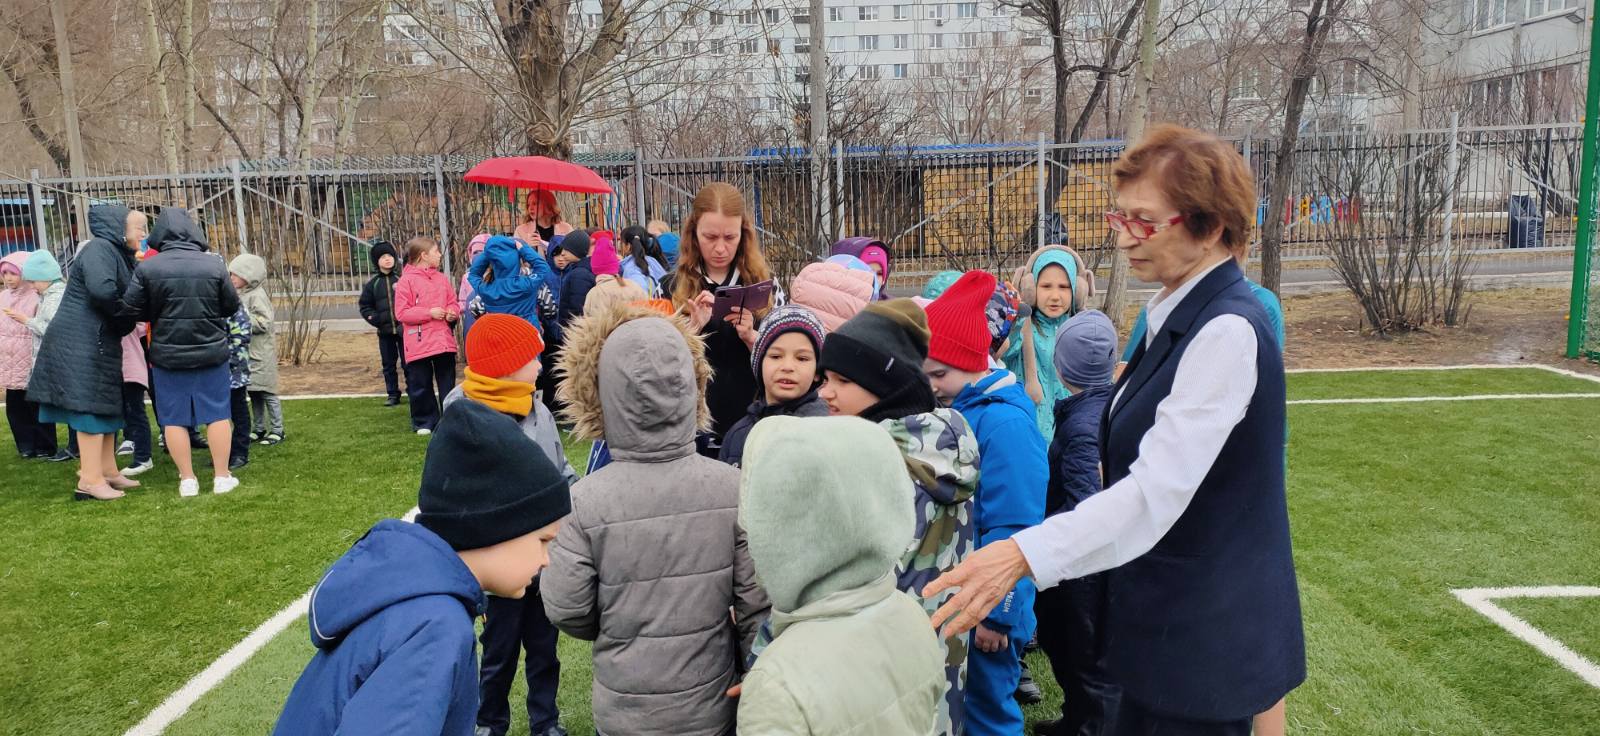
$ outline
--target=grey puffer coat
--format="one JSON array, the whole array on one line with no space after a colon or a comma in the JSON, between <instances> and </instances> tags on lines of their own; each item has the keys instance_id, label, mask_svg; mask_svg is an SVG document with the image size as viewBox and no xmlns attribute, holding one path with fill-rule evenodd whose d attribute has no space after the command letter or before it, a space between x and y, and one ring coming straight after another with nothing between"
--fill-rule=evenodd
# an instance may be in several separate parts
<instances>
[{"instance_id":1,"label":"grey puffer coat","mask_svg":"<svg viewBox=\"0 0 1600 736\"><path fill-rule=\"evenodd\" d=\"M79 413L120 417L122 413L122 337L133 329L133 321L118 318L118 302L129 282L134 265L133 254L125 247L125 231L129 208L119 205L99 205L91 207L88 217L92 238L79 249L69 268L65 292L43 338L28 386L28 400Z\"/></svg>"},{"instance_id":2,"label":"grey puffer coat","mask_svg":"<svg viewBox=\"0 0 1600 736\"><path fill-rule=\"evenodd\" d=\"M695 453L695 431L710 424L703 391L710 374L702 342L682 320L667 319L645 308L619 304L570 324L559 368L564 376L559 395L579 437L606 439L614 461L572 486L572 513L563 523L541 578L541 594L549 620L568 635L594 642L593 708L597 730L609 736L670 733L682 736L722 736L733 729L737 702L723 693L738 681L749 647L771 604L758 585L738 520L739 470Z\"/></svg>"}]
</instances>

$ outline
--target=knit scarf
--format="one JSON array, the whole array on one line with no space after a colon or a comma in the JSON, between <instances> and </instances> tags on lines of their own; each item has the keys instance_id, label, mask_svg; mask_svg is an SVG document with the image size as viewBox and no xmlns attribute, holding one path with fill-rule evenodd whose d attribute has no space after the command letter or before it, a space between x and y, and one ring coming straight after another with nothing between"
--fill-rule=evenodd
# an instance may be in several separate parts
<instances>
[{"instance_id":1,"label":"knit scarf","mask_svg":"<svg viewBox=\"0 0 1600 736\"><path fill-rule=\"evenodd\" d=\"M465 372L465 379L462 385L464 394L469 398L502 413L525 417L532 411L535 386L527 383L483 376L467 368Z\"/></svg>"}]
</instances>

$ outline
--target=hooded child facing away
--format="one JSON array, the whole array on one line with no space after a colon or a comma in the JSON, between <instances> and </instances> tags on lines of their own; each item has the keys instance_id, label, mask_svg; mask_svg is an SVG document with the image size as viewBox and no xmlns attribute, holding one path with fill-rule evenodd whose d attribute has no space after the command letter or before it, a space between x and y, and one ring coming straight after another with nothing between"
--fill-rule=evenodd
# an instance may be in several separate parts
<instances>
[{"instance_id":1,"label":"hooded child facing away","mask_svg":"<svg viewBox=\"0 0 1600 736\"><path fill-rule=\"evenodd\" d=\"M897 568L897 587L915 596L931 581L958 564L977 547L973 499L979 480L977 439L963 416L954 410L939 407L922 366L928 354L930 336L924 311L908 298L875 303L826 338L820 364L827 378L819 394L829 406L830 414L859 416L881 424L899 445L905 466L915 484L915 526L912 539ZM963 733L966 672L970 633L944 640L947 683L939 714L937 733L951 734ZM951 594L921 600L930 616Z\"/></svg>"},{"instance_id":2,"label":"hooded child facing away","mask_svg":"<svg viewBox=\"0 0 1600 736\"><path fill-rule=\"evenodd\" d=\"M571 506L567 482L511 419L474 400L451 404L428 448L419 489L416 524L391 519L380 521L328 569L311 593L308 616L311 639L317 651L291 691L273 733L282 736L317 736L325 734L396 734L472 736L479 707L474 622L485 606L484 591L517 598L546 562L546 548Z\"/></svg>"},{"instance_id":3,"label":"hooded child facing away","mask_svg":"<svg viewBox=\"0 0 1600 736\"><path fill-rule=\"evenodd\" d=\"M508 236L489 237L482 253L473 258L467 280L482 303L486 313L502 313L520 317L536 326L540 324L538 293L541 286L554 280L554 273L546 259L531 246Z\"/></svg>"},{"instance_id":4,"label":"hooded child facing away","mask_svg":"<svg viewBox=\"0 0 1600 736\"><path fill-rule=\"evenodd\" d=\"M854 417L800 419L780 416L760 423L749 437L740 491L740 523L747 531L756 573L774 603L769 627L775 636L743 683L738 715L741 734L928 734L933 730L938 701L945 688L944 653L918 599L896 588L894 570L914 525L913 488L897 447L882 427Z\"/></svg>"},{"instance_id":5,"label":"hooded child facing away","mask_svg":"<svg viewBox=\"0 0 1600 736\"><path fill-rule=\"evenodd\" d=\"M593 710L598 731L613 736L667 732L687 736L724 736L734 725L736 702L724 693L740 680L743 660L770 604L758 585L737 519L739 470L696 453L695 434L711 422L703 392L710 375L702 341L682 318L665 318L645 306L617 305L604 312L580 318L568 327L566 347L559 360L561 400L576 437L606 440L613 461L574 485L573 510L551 551L551 564L541 577L541 592L549 619L569 636L594 642Z\"/></svg>"},{"instance_id":6,"label":"hooded child facing away","mask_svg":"<svg viewBox=\"0 0 1600 736\"><path fill-rule=\"evenodd\" d=\"M266 288L267 266L263 257L249 253L236 256L229 264L229 271L250 319L251 337L249 352L251 423L250 436L268 445L280 443L284 434L281 405L278 395L278 359L275 336L275 311Z\"/></svg>"}]
</instances>

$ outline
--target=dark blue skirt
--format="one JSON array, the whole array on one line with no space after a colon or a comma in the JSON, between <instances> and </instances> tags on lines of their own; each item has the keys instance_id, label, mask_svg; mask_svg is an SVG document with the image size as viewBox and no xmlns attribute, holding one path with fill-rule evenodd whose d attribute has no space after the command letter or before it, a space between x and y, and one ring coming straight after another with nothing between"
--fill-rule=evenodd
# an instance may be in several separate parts
<instances>
[{"instance_id":1,"label":"dark blue skirt","mask_svg":"<svg viewBox=\"0 0 1600 736\"><path fill-rule=\"evenodd\" d=\"M224 362L212 367L190 370L172 371L151 365L151 379L157 418L161 426L192 427L231 419L230 388L230 372L228 363Z\"/></svg>"}]
</instances>

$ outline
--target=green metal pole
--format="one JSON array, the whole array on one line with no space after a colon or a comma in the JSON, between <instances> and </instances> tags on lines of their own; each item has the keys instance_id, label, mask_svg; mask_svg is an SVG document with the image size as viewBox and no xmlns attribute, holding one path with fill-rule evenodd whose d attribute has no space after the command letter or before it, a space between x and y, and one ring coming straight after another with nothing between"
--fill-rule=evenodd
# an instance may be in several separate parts
<instances>
[{"instance_id":1,"label":"green metal pole","mask_svg":"<svg viewBox=\"0 0 1600 736\"><path fill-rule=\"evenodd\" d=\"M1578 217L1575 247L1568 331L1567 358L1579 358L1583 350L1587 325L1591 254L1593 249L1595 220L1600 213L1597 209L1596 170L1600 165L1600 102L1600 74L1596 74L1596 60L1600 58L1600 24L1592 19L1593 9L1591 5L1590 19L1591 41L1590 48L1582 150L1582 165L1577 213Z\"/></svg>"}]
</instances>

